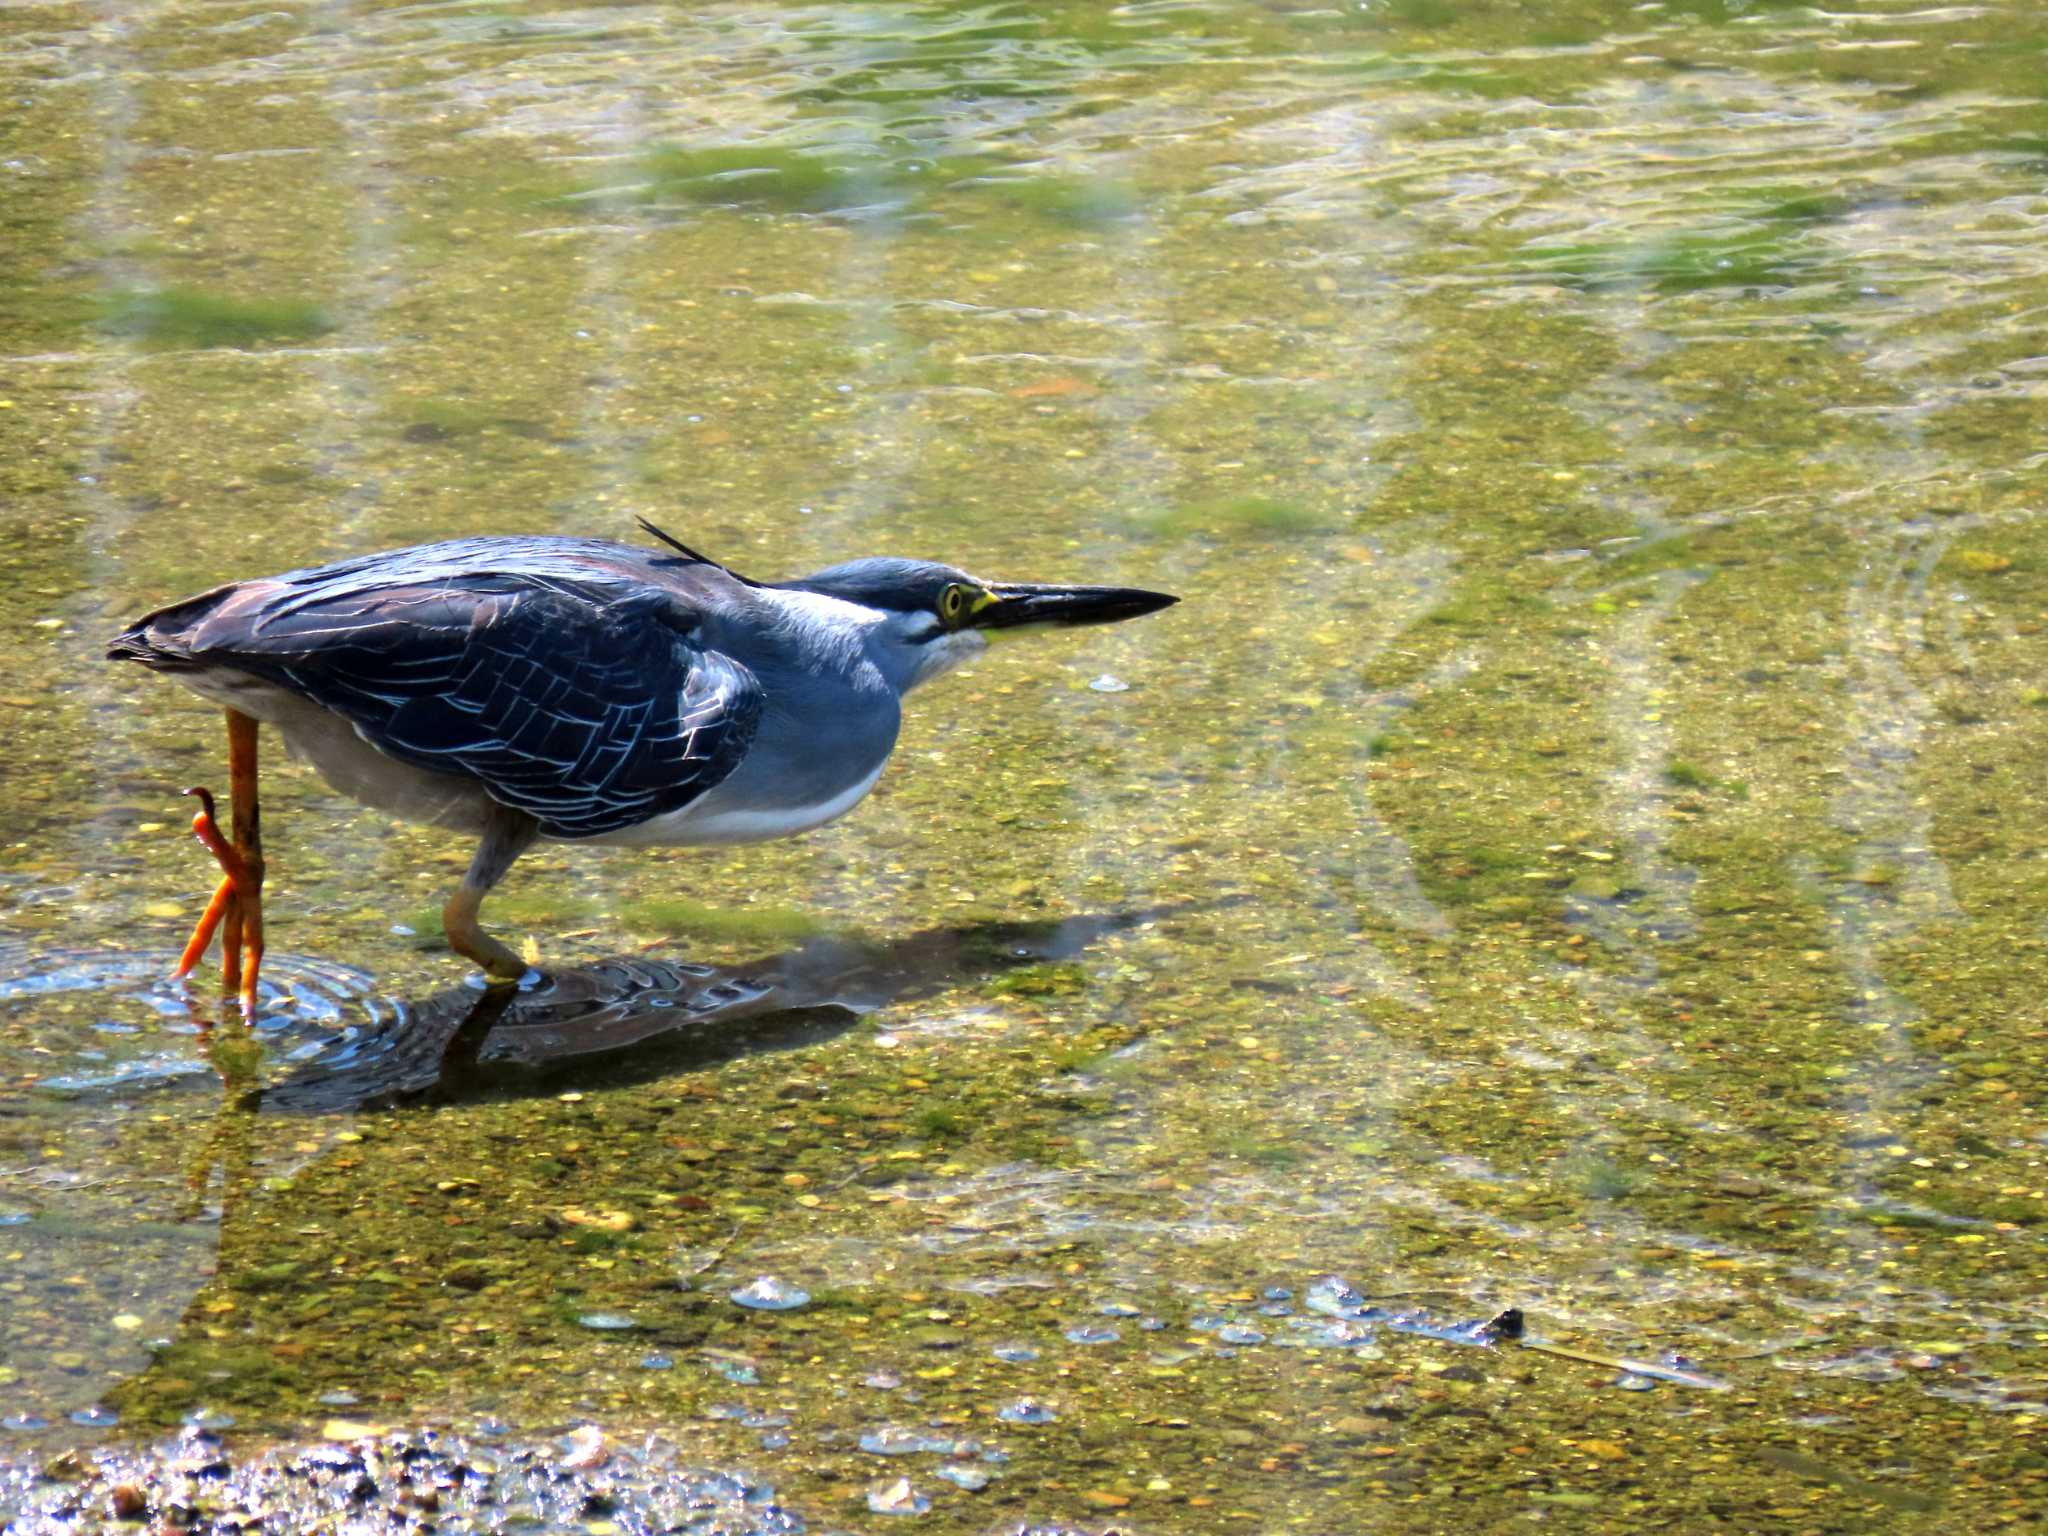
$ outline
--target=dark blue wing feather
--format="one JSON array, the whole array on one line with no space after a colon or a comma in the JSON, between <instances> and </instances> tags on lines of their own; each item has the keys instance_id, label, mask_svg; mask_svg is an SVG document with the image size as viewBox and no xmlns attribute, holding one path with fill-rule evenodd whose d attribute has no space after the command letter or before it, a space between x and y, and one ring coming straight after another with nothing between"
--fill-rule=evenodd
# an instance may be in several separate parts
<instances>
[{"instance_id":1,"label":"dark blue wing feather","mask_svg":"<svg viewBox=\"0 0 2048 1536\"><path fill-rule=\"evenodd\" d=\"M759 713L759 686L744 665L693 640L694 613L674 594L521 574L467 576L297 595L249 614L232 639L187 654L262 675L341 715L384 753L425 770L476 779L493 799L531 814L549 835L576 839L616 832L687 805L726 777L748 749Z\"/></svg>"}]
</instances>

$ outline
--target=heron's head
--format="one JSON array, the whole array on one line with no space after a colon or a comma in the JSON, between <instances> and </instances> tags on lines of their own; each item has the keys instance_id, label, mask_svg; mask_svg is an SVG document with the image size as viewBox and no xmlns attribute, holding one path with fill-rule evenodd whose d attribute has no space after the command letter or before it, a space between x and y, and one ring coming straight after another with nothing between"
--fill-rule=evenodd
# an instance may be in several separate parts
<instances>
[{"instance_id":1,"label":"heron's head","mask_svg":"<svg viewBox=\"0 0 2048 1536\"><path fill-rule=\"evenodd\" d=\"M902 692L980 653L994 636L1035 629L1115 622L1153 612L1179 601L1176 596L1144 590L1094 585L1053 585L987 582L952 567L933 562L877 557L846 562L787 585L789 589L825 595L867 608L881 615L876 634Z\"/></svg>"}]
</instances>

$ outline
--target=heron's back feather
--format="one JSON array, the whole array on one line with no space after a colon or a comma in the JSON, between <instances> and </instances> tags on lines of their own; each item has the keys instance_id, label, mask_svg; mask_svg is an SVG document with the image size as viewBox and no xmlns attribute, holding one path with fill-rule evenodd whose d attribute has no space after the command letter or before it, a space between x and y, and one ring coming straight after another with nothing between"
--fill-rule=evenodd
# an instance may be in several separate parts
<instances>
[{"instance_id":1,"label":"heron's back feather","mask_svg":"<svg viewBox=\"0 0 2048 1536\"><path fill-rule=\"evenodd\" d=\"M605 835L684 808L726 778L745 755L760 717L760 688L750 670L706 641L699 600L712 582L737 582L722 571L623 546L576 540L476 539L422 547L215 589L151 614L118 636L108 654L170 671L228 667L273 683L340 715L381 752L421 769L475 780L496 801L529 812L552 837Z\"/></svg>"}]
</instances>

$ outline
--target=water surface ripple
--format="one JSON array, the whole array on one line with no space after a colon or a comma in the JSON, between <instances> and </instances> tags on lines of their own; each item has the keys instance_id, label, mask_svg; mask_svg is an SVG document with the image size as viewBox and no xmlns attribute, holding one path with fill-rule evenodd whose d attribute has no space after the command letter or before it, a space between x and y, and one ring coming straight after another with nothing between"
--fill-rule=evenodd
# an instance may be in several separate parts
<instances>
[{"instance_id":1,"label":"water surface ripple","mask_svg":"<svg viewBox=\"0 0 2048 1536\"><path fill-rule=\"evenodd\" d=\"M2027 1529L2041 1511L2046 1105L2048 568L2039 551L2048 361L2048 20L2036 5L1658 0L775 5L18 0L0 7L0 233L19 277L0 294L0 1355L0 1515L51 1531L140 1478L158 1520L199 1435L228 1445L234 1495L326 1520L327 1477L489 1452L533 1519L622 1520L587 1502L613 1446L620 1508L747 1529L1063 1529L1443 1531L1580 1515L1605 1530ZM433 921L470 850L355 808L275 752L265 771L273 956L253 1020L163 976L210 883L177 790L226 778L214 711L99 654L122 620L215 582L456 533L529 530L630 538L641 514L764 580L879 551L944 558L996 579L1107 579L1184 595L1146 623L1005 647L913 699L894 764L854 816L799 841L731 851L540 850L491 903L548 978L510 995L465 984Z\"/></svg>"}]
</instances>

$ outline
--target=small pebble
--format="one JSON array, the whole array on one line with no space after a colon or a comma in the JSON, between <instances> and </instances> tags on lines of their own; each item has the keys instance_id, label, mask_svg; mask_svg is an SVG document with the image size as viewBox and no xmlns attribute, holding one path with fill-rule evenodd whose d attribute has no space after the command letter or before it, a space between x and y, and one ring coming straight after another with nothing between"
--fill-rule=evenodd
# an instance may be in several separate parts
<instances>
[{"instance_id":1,"label":"small pebble","mask_svg":"<svg viewBox=\"0 0 2048 1536\"><path fill-rule=\"evenodd\" d=\"M810 1299L809 1293L796 1286L773 1277L763 1275L730 1293L730 1298L734 1303L753 1310L774 1311L787 1311L803 1307Z\"/></svg>"},{"instance_id":2,"label":"small pebble","mask_svg":"<svg viewBox=\"0 0 2048 1536\"><path fill-rule=\"evenodd\" d=\"M588 1471L602 1465L609 1459L610 1453L602 1431L592 1425L583 1425L572 1431L560 1441L564 1451L563 1467L572 1471Z\"/></svg>"},{"instance_id":3,"label":"small pebble","mask_svg":"<svg viewBox=\"0 0 2048 1536\"><path fill-rule=\"evenodd\" d=\"M915 1490L907 1478L898 1478L892 1483L876 1485L867 1492L867 1507L871 1512L890 1515L911 1515L926 1513L931 1507L929 1499Z\"/></svg>"},{"instance_id":4,"label":"small pebble","mask_svg":"<svg viewBox=\"0 0 2048 1536\"><path fill-rule=\"evenodd\" d=\"M871 1454L888 1456L927 1453L950 1454L958 1448L951 1438L931 1435L920 1430L889 1425L862 1433L858 1442L861 1449Z\"/></svg>"},{"instance_id":5,"label":"small pebble","mask_svg":"<svg viewBox=\"0 0 2048 1536\"><path fill-rule=\"evenodd\" d=\"M1309 1310L1337 1318L1351 1318L1366 1309L1366 1298L1340 1276L1330 1275L1319 1278L1311 1285L1305 1299L1305 1304Z\"/></svg>"}]
</instances>

